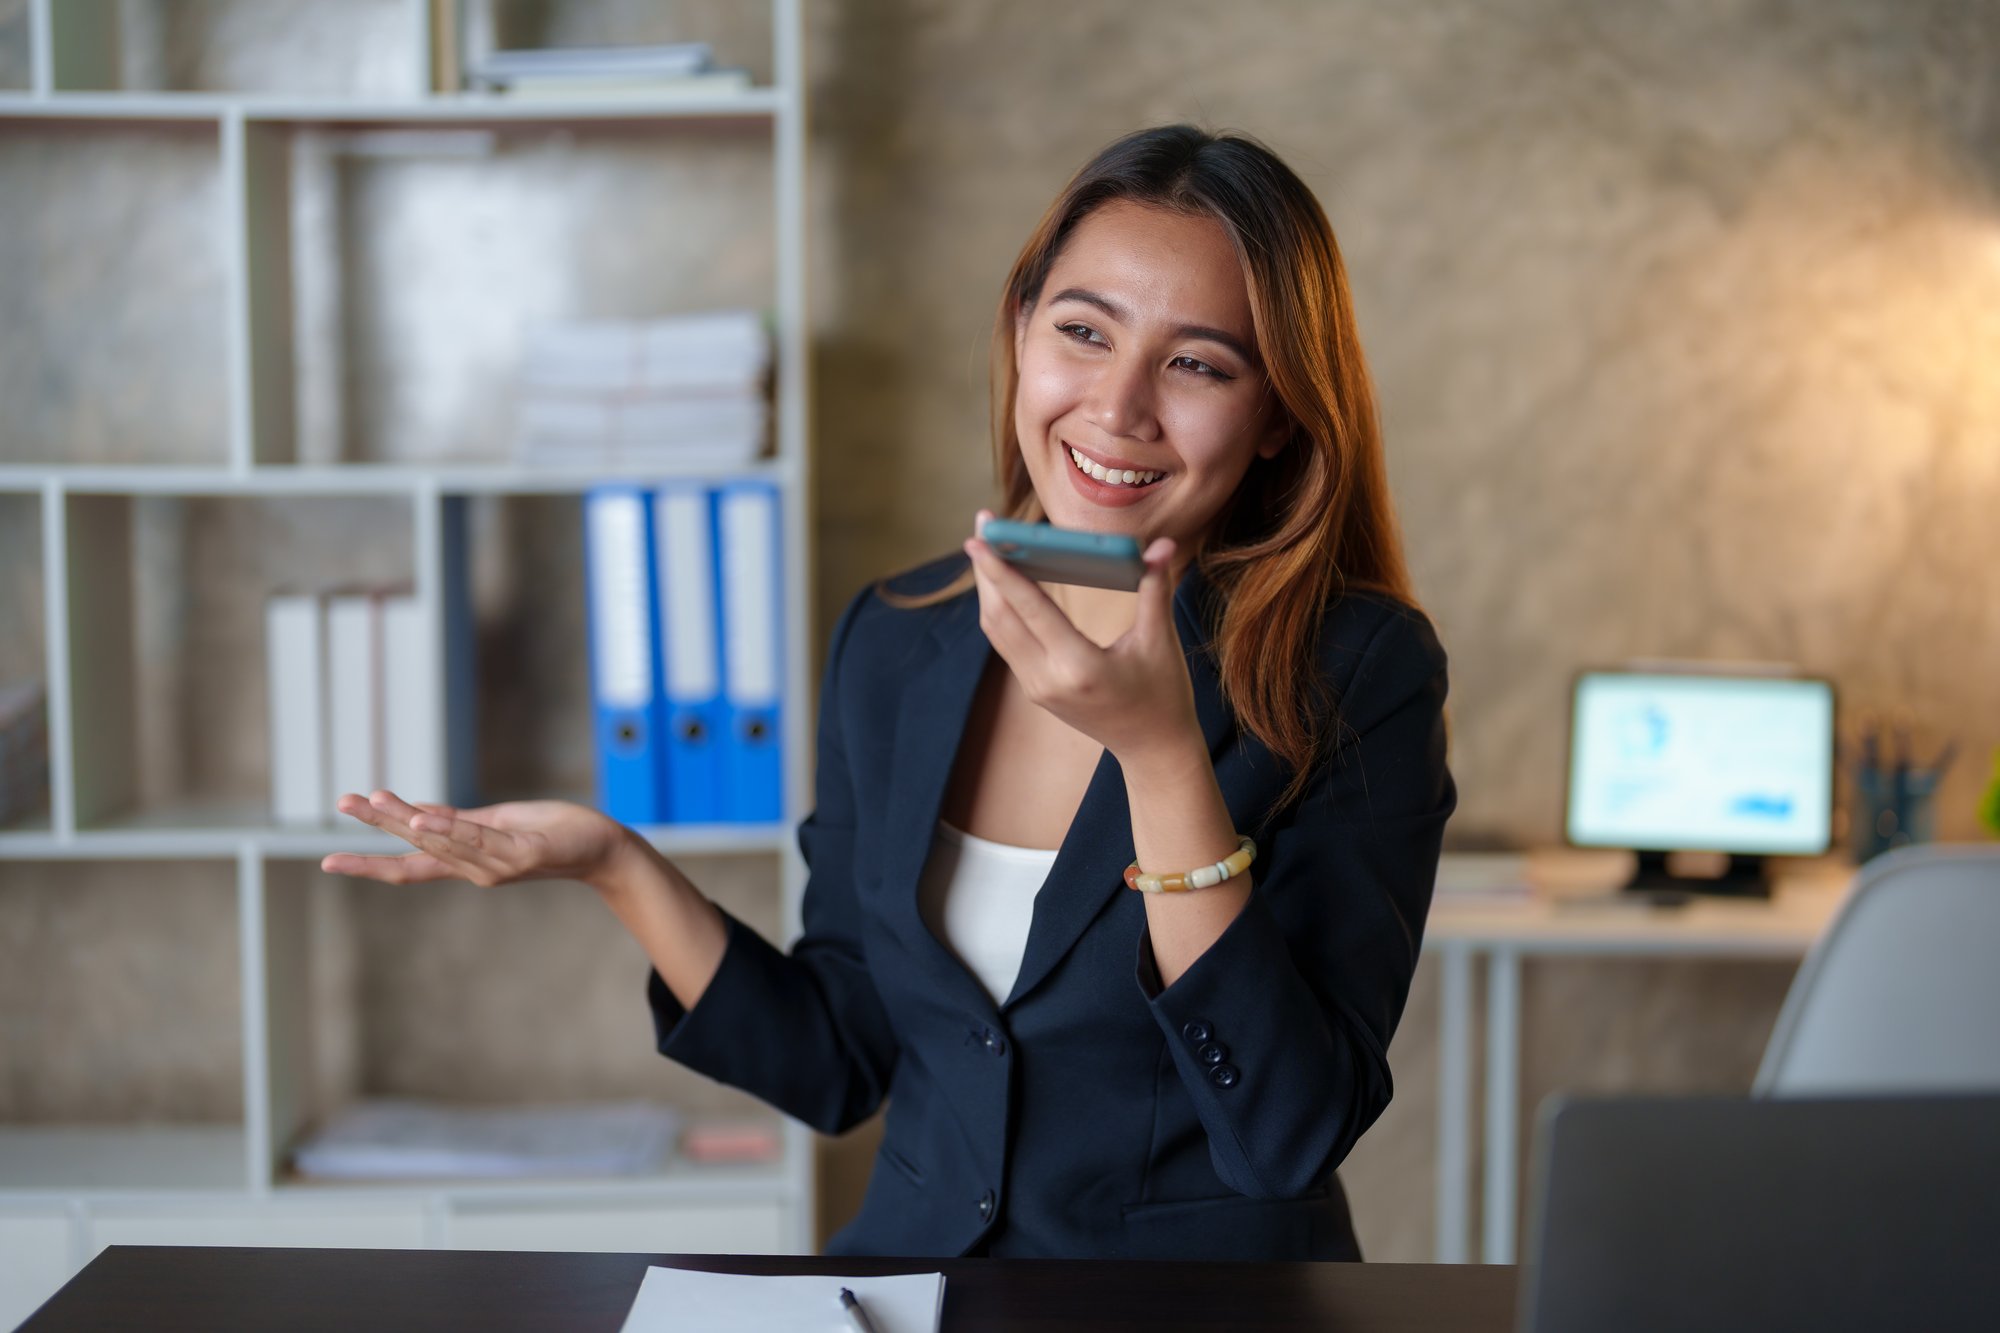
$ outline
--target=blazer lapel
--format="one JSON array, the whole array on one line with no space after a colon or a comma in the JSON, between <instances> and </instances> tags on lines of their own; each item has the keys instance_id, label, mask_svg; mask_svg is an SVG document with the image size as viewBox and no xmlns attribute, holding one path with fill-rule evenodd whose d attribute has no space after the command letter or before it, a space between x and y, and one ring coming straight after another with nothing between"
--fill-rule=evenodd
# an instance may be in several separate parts
<instances>
[{"instance_id":1,"label":"blazer lapel","mask_svg":"<svg viewBox=\"0 0 2000 1333\"><path fill-rule=\"evenodd\" d=\"M1108 750L1103 752L1042 892L1037 895L1021 970L1002 1008L1013 1006L1043 981L1103 911L1126 889L1122 874L1135 855L1130 810L1121 766ZM1212 762L1218 757L1234 726L1220 691L1219 679L1204 648L1214 631L1208 583L1191 564L1174 593L1174 621L1189 668L1198 719Z\"/></svg>"},{"instance_id":2,"label":"blazer lapel","mask_svg":"<svg viewBox=\"0 0 2000 1333\"><path fill-rule=\"evenodd\" d=\"M993 650L979 623L976 591L949 602L934 614L927 643L931 655L914 659L898 698L888 805L884 870L885 907L902 935L929 952L968 1003L990 1013L992 1004L983 987L922 921L918 885L979 683ZM1037 895L1022 966L1003 1008L1018 1001L1046 977L1117 894L1127 892L1121 874L1134 855L1129 806L1119 763L1107 750L1101 756L1041 893ZM1234 727L1205 647L1215 627L1207 581L1191 565L1174 593L1175 623L1188 662L1200 725L1212 759L1218 757Z\"/></svg>"},{"instance_id":3,"label":"blazer lapel","mask_svg":"<svg viewBox=\"0 0 2000 1333\"><path fill-rule=\"evenodd\" d=\"M922 918L918 893L920 876L932 845L944 795L992 647L978 624L977 592L959 597L934 613L925 645L930 655L915 654L898 695L885 830L890 845L884 851L885 908L898 933L931 958L935 972L961 992L965 1004L991 1014L994 1004L984 987L936 936Z\"/></svg>"}]
</instances>

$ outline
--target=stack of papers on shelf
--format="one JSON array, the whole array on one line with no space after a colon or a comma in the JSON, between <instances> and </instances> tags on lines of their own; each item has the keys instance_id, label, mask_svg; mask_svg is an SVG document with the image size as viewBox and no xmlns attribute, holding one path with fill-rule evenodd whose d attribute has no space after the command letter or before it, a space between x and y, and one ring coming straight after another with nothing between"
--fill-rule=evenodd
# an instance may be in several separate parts
<instances>
[{"instance_id":1,"label":"stack of papers on shelf","mask_svg":"<svg viewBox=\"0 0 2000 1333\"><path fill-rule=\"evenodd\" d=\"M1528 901L1534 896L1529 857L1521 852L1446 853L1440 860L1434 901L1459 903Z\"/></svg>"},{"instance_id":2,"label":"stack of papers on shelf","mask_svg":"<svg viewBox=\"0 0 2000 1333\"><path fill-rule=\"evenodd\" d=\"M518 97L575 98L643 98L740 91L752 85L747 70L714 66L708 43L692 42L666 45L515 50L497 52L471 65L470 82L474 88Z\"/></svg>"},{"instance_id":3,"label":"stack of papers on shelf","mask_svg":"<svg viewBox=\"0 0 2000 1333\"><path fill-rule=\"evenodd\" d=\"M728 1329L746 1333L793 1333L797 1330L844 1330L852 1327L838 1298L843 1287L852 1292L878 1333L936 1333L941 1323L945 1284L943 1273L900 1274L887 1276L751 1275L649 1267L621 1333L693 1329Z\"/></svg>"},{"instance_id":4,"label":"stack of papers on shelf","mask_svg":"<svg viewBox=\"0 0 2000 1333\"><path fill-rule=\"evenodd\" d=\"M337 1179L639 1175L658 1170L669 1152L679 1123L673 1109L640 1101L537 1107L469 1108L410 1100L384 1099L361 1102L335 1116L318 1132L293 1151L293 1165L302 1175Z\"/></svg>"},{"instance_id":5,"label":"stack of papers on shelf","mask_svg":"<svg viewBox=\"0 0 2000 1333\"><path fill-rule=\"evenodd\" d=\"M526 465L578 468L730 467L750 462L762 453L771 428L767 384L771 362L770 336L758 311L736 310L647 321L560 321L532 326L526 335L517 408L517 453Z\"/></svg>"}]
</instances>

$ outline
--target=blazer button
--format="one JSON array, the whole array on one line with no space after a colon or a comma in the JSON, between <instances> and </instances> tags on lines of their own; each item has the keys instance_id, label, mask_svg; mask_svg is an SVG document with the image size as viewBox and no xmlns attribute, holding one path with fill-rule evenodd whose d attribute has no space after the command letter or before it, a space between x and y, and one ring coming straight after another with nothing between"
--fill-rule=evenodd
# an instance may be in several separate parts
<instances>
[{"instance_id":1,"label":"blazer button","mask_svg":"<svg viewBox=\"0 0 2000 1333\"><path fill-rule=\"evenodd\" d=\"M1209 1042L1199 1047L1198 1057L1203 1064L1210 1066L1221 1066L1228 1058L1228 1050L1226 1046L1217 1042Z\"/></svg>"},{"instance_id":2,"label":"blazer button","mask_svg":"<svg viewBox=\"0 0 2000 1333\"><path fill-rule=\"evenodd\" d=\"M982 1220L991 1220L995 1207L995 1194L989 1190L984 1192L977 1202L977 1209Z\"/></svg>"},{"instance_id":3,"label":"blazer button","mask_svg":"<svg viewBox=\"0 0 2000 1333\"><path fill-rule=\"evenodd\" d=\"M989 1028L982 1031L982 1041L992 1055L997 1057L1006 1054L1006 1041L996 1032Z\"/></svg>"},{"instance_id":4,"label":"blazer button","mask_svg":"<svg viewBox=\"0 0 2000 1333\"><path fill-rule=\"evenodd\" d=\"M1191 1045L1209 1041L1213 1035L1212 1029L1206 1020L1194 1019L1185 1024L1183 1028L1183 1036Z\"/></svg>"},{"instance_id":5,"label":"blazer button","mask_svg":"<svg viewBox=\"0 0 2000 1333\"><path fill-rule=\"evenodd\" d=\"M1232 1065L1224 1063L1215 1065L1209 1072L1209 1077L1212 1083L1219 1088L1227 1089L1236 1085L1240 1079L1239 1071Z\"/></svg>"}]
</instances>

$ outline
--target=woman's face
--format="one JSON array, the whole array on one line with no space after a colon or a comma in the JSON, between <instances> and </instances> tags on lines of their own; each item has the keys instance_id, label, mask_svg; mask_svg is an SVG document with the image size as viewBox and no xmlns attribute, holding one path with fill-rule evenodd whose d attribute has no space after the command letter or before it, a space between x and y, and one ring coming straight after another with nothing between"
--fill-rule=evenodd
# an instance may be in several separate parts
<instances>
[{"instance_id":1,"label":"woman's face","mask_svg":"<svg viewBox=\"0 0 2000 1333\"><path fill-rule=\"evenodd\" d=\"M1033 309L1017 321L1015 427L1032 483L1050 522L1060 527L1133 535L1143 548L1158 536L1174 537L1182 554L1195 550L1256 457L1271 458L1282 448L1288 430L1284 415L1267 386L1255 339L1249 298L1236 252L1219 221L1125 201L1101 205L1077 225L1052 268ZM1115 469L1116 481L1098 479Z\"/></svg>"}]
</instances>

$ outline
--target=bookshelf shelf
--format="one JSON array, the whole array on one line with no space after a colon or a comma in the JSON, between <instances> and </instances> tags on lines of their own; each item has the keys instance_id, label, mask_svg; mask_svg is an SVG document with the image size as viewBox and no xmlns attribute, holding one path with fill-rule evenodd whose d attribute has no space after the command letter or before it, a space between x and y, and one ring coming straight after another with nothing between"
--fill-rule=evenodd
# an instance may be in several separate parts
<instances>
[{"instance_id":1,"label":"bookshelf shelf","mask_svg":"<svg viewBox=\"0 0 2000 1333\"><path fill-rule=\"evenodd\" d=\"M131 926L114 935L128 962L169 960L193 973L160 981L135 1029L99 1046L113 1075L157 1071L191 1043L203 1048L205 1089L194 1105L79 1092L73 1106L0 1106L0 1246L44 1257L0 1272L0 1327L24 1315L107 1242L811 1250L814 1136L787 1123L779 1161L750 1167L675 1163L652 1176L615 1180L319 1183L291 1177L285 1156L329 1098L319 1039L346 1030L363 1055L332 1100L446 1077L397 1043L488 1044L463 1075L428 1090L495 1104L560 1101L609 1086L715 1116L744 1114L749 1100L658 1059L641 999L644 958L577 886L425 886L424 894L318 872L327 852L401 854L407 844L357 825L273 826L266 797L261 598L284 582L407 581L442 635L448 589L476 589L475 666L515 683L480 728L517 745L478 777L483 802L515 796L588 798L579 496L602 483L763 478L781 489L785 638L785 820L638 830L752 927L781 940L797 930L805 872L793 832L810 799L809 510L804 243L804 75L799 0L703 10L692 19L756 39L716 45L760 85L738 92L565 101L437 92L428 87L432 0L308 0L275 12L255 0L183 8L158 0L31 0L0 49L0 260L37 276L93 251L62 301L5 313L26 332L0 360L0 581L39 590L43 616L0 648L0 666L48 680L50 808L0 831L0 945L61 955L42 922L68 930L123 894L156 924L179 906L201 927L196 944ZM739 466L525 469L500 430L514 335L528 318L641 318L732 305L769 310L776 331L770 454ZM83 985L75 968L29 995L18 959L0 952L0 998L24 1015L19 1090L51 1083L71 1024L106 1033L105 1004L131 1002L132 988ZM478 1003L441 1002L422 974L468 933L491 936L510 982ZM133 21L185 48L214 36L232 47L138 75L106 35ZM303 964L355 936L379 990L334 994L305 986ZM619 1034L612 1055L557 1040L523 1054L506 1043L537 1024ZM551 5L544 16L570 45L606 41L600 7ZM637 6L610 40L656 40L680 16ZM67 350L86 393L48 402L44 361ZM603 269L603 217L645 263ZM552 937L589 947L550 958Z\"/></svg>"},{"instance_id":2,"label":"bookshelf shelf","mask_svg":"<svg viewBox=\"0 0 2000 1333\"><path fill-rule=\"evenodd\" d=\"M267 464L242 469L138 465L57 467L0 466L0 494L33 495L51 485L70 495L279 497L284 496L405 496L429 490L443 495L548 496L577 495L614 477L603 471L463 465L372 464L310 465ZM801 470L792 459L763 458L741 465L723 468L694 464L633 469L615 474L617 479L645 483L670 479L689 479L713 482L755 477L794 488Z\"/></svg>"},{"instance_id":3,"label":"bookshelf shelf","mask_svg":"<svg viewBox=\"0 0 2000 1333\"><path fill-rule=\"evenodd\" d=\"M182 95L144 95L109 93L74 93L43 95L21 92L0 92L0 120L97 121L124 123L157 122L215 126L231 112L230 99Z\"/></svg>"},{"instance_id":4,"label":"bookshelf shelf","mask_svg":"<svg viewBox=\"0 0 2000 1333\"><path fill-rule=\"evenodd\" d=\"M217 802L153 811L59 838L44 815L0 831L0 861L70 859L207 860L248 849L251 855L267 858L317 858L331 853L402 854L409 845L358 824L321 829L272 827L262 804ZM642 825L636 830L666 856L779 856L789 849L794 831L786 825L746 824L742 825Z\"/></svg>"},{"instance_id":5,"label":"bookshelf shelf","mask_svg":"<svg viewBox=\"0 0 2000 1333\"><path fill-rule=\"evenodd\" d=\"M736 92L621 98L517 98L495 95L420 96L388 101L351 98L291 99L265 96L180 93L67 92L47 94L0 92L0 119L218 123L231 118L278 124L393 126L551 124L689 119L763 121L785 113L786 99L778 88L751 88Z\"/></svg>"},{"instance_id":6,"label":"bookshelf shelf","mask_svg":"<svg viewBox=\"0 0 2000 1333\"><path fill-rule=\"evenodd\" d=\"M300 1200L351 1195L477 1204L570 1202L580 1196L607 1201L767 1201L785 1187L782 1164L710 1165L674 1161L656 1173L628 1178L589 1177L504 1181L332 1181L283 1176L272 1186L273 1195Z\"/></svg>"},{"instance_id":7,"label":"bookshelf shelf","mask_svg":"<svg viewBox=\"0 0 2000 1333\"><path fill-rule=\"evenodd\" d=\"M340 101L313 102L245 101L239 107L246 119L277 122L362 125L431 124L503 125L518 124L694 119L762 121L785 113L786 101L778 89L754 88L735 92L592 100L581 98L518 98L472 95L438 96L414 100L407 104L362 106Z\"/></svg>"}]
</instances>

